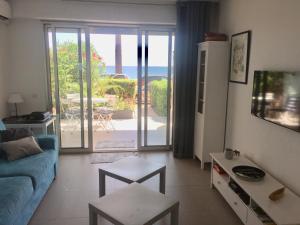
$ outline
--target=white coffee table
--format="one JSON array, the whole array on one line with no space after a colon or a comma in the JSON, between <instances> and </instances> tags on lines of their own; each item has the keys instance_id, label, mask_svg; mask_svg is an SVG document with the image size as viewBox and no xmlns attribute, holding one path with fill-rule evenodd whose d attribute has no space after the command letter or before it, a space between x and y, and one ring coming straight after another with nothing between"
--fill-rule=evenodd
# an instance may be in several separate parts
<instances>
[{"instance_id":1,"label":"white coffee table","mask_svg":"<svg viewBox=\"0 0 300 225\"><path fill-rule=\"evenodd\" d=\"M179 201L171 198L163 194L151 190L137 183L133 183L111 194L105 196L92 203L89 203L89 217L90 225L97 225L97 215L99 215L116 225L149 225L154 223L170 213L171 221L171 225L178 225L179 209Z\"/></svg>"},{"instance_id":2,"label":"white coffee table","mask_svg":"<svg viewBox=\"0 0 300 225\"><path fill-rule=\"evenodd\" d=\"M108 166L104 168L99 169L99 196L101 197L105 195L105 185L106 187L105 177L106 175L127 183L129 184L134 182L141 183L150 178L160 173L160 180L159 189L161 193L165 194L165 184L166 166L156 163L150 162L139 157L134 156L130 156L112 163Z\"/></svg>"}]
</instances>

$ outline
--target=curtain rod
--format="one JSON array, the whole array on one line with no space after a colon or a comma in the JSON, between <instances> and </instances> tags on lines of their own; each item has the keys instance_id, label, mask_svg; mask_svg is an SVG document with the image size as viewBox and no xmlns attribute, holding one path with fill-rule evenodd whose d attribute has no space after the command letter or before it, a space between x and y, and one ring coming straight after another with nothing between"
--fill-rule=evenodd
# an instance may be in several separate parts
<instances>
[{"instance_id":1,"label":"curtain rod","mask_svg":"<svg viewBox=\"0 0 300 225\"><path fill-rule=\"evenodd\" d=\"M147 5L164 6L174 6L176 5L176 1L172 2L168 1L163 1L162 3L150 2L144 2L146 3L138 2L129 2L131 1L124 2L112 0L93 0L63 0L61 1L70 2L74 2L91 3L102 3L113 4L134 5Z\"/></svg>"},{"instance_id":2,"label":"curtain rod","mask_svg":"<svg viewBox=\"0 0 300 225\"><path fill-rule=\"evenodd\" d=\"M44 19L39 21L43 22L42 23L51 25L70 26L81 26L100 27L107 27L126 28L133 28L150 27L175 29L176 28L176 24L167 24L147 23L132 23L112 22L102 22L84 21L64 20L50 20Z\"/></svg>"}]
</instances>

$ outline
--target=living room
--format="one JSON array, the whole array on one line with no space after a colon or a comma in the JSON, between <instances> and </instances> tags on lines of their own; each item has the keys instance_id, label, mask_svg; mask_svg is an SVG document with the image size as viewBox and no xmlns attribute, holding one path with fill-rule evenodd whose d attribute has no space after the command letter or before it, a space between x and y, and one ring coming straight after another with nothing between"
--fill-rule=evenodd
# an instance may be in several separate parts
<instances>
[{"instance_id":1,"label":"living room","mask_svg":"<svg viewBox=\"0 0 300 225\"><path fill-rule=\"evenodd\" d=\"M294 206L299 206L300 184L297 167L300 159L299 146L299 127L293 128L254 113L255 97L254 90L255 78L263 71L300 71L298 60L300 50L296 44L300 36L300 32L298 27L300 2L293 0L282 1L278 0L248 1L238 0L196 1L202 3L215 4L217 9L203 7L192 17L207 20L194 23L192 18L179 13L179 4L185 5L190 10L188 1L178 3L174 0L159 1L151 0L106 1L32 0L12 0L8 2L11 12L9 19L0 22L0 119L16 116L16 108L20 116L34 112L57 111L56 91L49 92L49 54L54 52L55 41L47 42L45 27L50 27L53 37L57 36L60 28L80 29L80 37L85 40L91 32L86 31L86 27L114 27L113 31L104 31L108 34L135 35L136 42L146 43L146 35L151 43L151 33L153 28L164 33L168 41L166 45L174 45L175 52L182 52L180 56L175 55L174 63L175 73L171 68L166 80L171 83L175 80L174 101L168 94L165 100L168 109L163 123L158 119L152 119L156 123L161 122L154 129L163 133L164 145L151 145L152 121L145 119L148 113L142 92L147 93L147 85L138 86L148 79L142 79L143 69L136 79L137 105L134 111L137 117L129 121L135 121L135 147L146 151L128 149L95 152L92 148L85 147L98 138L93 129L93 110L87 110L87 120L81 111L81 121L77 118L76 122L80 132L72 140L81 140L80 144L82 148L56 149L51 159L51 166L57 165L56 174L48 173L49 179L44 183L43 191L33 205L28 206L24 203L20 208L13 208L13 215L7 216L3 209L10 204L7 197L0 209L0 224L45 224L49 225L70 224L92 224L94 218L89 210L89 203L100 201L128 187L127 183L109 176L109 169L116 162L136 157L151 163L162 165L155 174L161 174L143 182L143 186L158 194L158 189L179 204L179 222L174 219L176 213L171 212L171 219L166 215L155 224L180 224L184 225L203 224L211 225L216 224L300 224L300 219ZM208 141L220 142L222 146L218 153L208 154L219 150L205 152L209 157L201 158L201 151L198 156L193 150L202 136L203 130L193 138L199 112L199 90L195 81L199 75L192 64L181 66L179 62L187 62L182 58L193 59L196 65L200 57L197 46L188 42L177 30L185 31L188 23L198 26L199 36L189 40L204 40L204 33L210 32L226 35L228 41L217 41L226 51L223 56L217 53L218 61L213 61L212 65L224 80L220 87L227 86L216 101L220 101L223 121L215 127L207 137ZM261 182L273 181L274 193L285 186L277 201L269 199L271 192L265 195L263 185L260 192L252 188L257 183L242 180L234 175L231 170L227 170L228 163L244 159L249 160L264 172L265 176ZM251 202L246 205L245 219L220 189L211 180L211 168L217 164L248 196ZM235 82L231 74L232 53L231 43L242 34L247 34L246 73L243 81ZM255 202L270 220L266 222L248 222ZM92 95L87 89L82 88L87 99L86 104L83 97L79 97L80 107L93 108ZM100 198L99 171L106 173L106 196ZM47 148L56 148L46 136L47 141L39 139L38 143L44 152L36 155L44 154ZM5 168L8 164L1 159L0 164L0 180L7 176ZM22 99L23 103L8 103L8 98L17 93ZM52 133L50 124L49 135L56 140L60 139L60 125ZM77 49L91 47L87 43L76 38ZM235 152L230 149L239 151L240 156L234 155L232 160L225 159L223 151L229 155ZM166 51L166 69L173 55ZM111 224L99 216L97 224ZM31 156L12 161L17 164L23 160L29 160ZM110 207L117 208L118 204L110 200ZM270 208L264 204L263 197L269 200ZM96 205L102 213L108 208ZM117 131L119 122L111 120ZM183 48L193 52L189 55L184 53ZM210 21L209 28L204 29L206 21ZM289 206L288 210L279 211L283 206ZM20 170L16 176L26 177ZM105 130L103 134L108 135L113 130ZM115 32L116 27L126 33ZM58 159L54 157L59 149L60 153ZM211 88L220 93L222 88ZM0 185L7 185L6 181L0 181ZM119 144L129 144L122 139ZM184 41L178 44L176 38ZM138 54L138 48L131 51ZM129 28L133 29L134 33L129 33ZM26 179L24 186L29 185ZM144 52L146 44L142 44ZM165 180L161 178L165 172ZM174 33L175 41L171 39ZM109 217L114 217L115 211ZM149 143L145 143L145 136Z\"/></svg>"}]
</instances>

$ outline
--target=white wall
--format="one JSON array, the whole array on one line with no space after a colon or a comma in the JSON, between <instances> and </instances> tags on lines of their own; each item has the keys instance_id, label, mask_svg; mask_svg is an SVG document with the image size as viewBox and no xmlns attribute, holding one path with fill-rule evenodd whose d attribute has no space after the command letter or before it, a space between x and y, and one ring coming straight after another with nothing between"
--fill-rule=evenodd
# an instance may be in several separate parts
<instances>
[{"instance_id":1,"label":"white wall","mask_svg":"<svg viewBox=\"0 0 300 225\"><path fill-rule=\"evenodd\" d=\"M9 27L9 75L7 84L8 93L15 92L21 93L25 102L18 107L21 114L29 113L33 111L44 110L46 109L46 96L47 92L46 77L46 66L44 42L43 24L37 20L22 20L19 19L15 20L11 20Z\"/></svg>"},{"instance_id":2,"label":"white wall","mask_svg":"<svg viewBox=\"0 0 300 225\"><path fill-rule=\"evenodd\" d=\"M6 79L8 71L7 64L8 62L7 58L8 50L8 30L7 25L0 21L0 118L6 117L7 113L7 96L6 83Z\"/></svg>"},{"instance_id":3,"label":"white wall","mask_svg":"<svg viewBox=\"0 0 300 225\"><path fill-rule=\"evenodd\" d=\"M300 71L300 25L299 27L300 16L299 12L300 6L300 1L294 0L226 0L221 1L221 10L220 25L221 31L230 35L247 30L252 30L252 38L248 85L230 83L228 109L228 113L226 146L239 150L251 158L299 194L300 194L300 178L299 174L300 154L300 133L295 132L251 116L250 110L251 104L252 88L253 76L254 70L283 70Z\"/></svg>"},{"instance_id":4,"label":"white wall","mask_svg":"<svg viewBox=\"0 0 300 225\"><path fill-rule=\"evenodd\" d=\"M175 24L176 20L176 12L175 5L147 5L125 4L115 4L88 2L84 2L53 0L11 0L11 4L13 13L13 18L10 22L9 29L9 63L9 76L7 92L19 92L25 97L25 103L20 106L20 113L23 114L33 111L46 109L47 101L45 54L44 42L43 25L40 20L59 20L70 21L75 20L79 21L102 22L116 23L116 22L140 24Z\"/></svg>"},{"instance_id":5,"label":"white wall","mask_svg":"<svg viewBox=\"0 0 300 225\"><path fill-rule=\"evenodd\" d=\"M143 23L168 24L175 24L176 20L176 14L175 5L148 5L126 4L118 4L94 2L80 2L74 1L50 0L12 0L13 14L13 18L25 18L44 19L67 20L107 22Z\"/></svg>"}]
</instances>

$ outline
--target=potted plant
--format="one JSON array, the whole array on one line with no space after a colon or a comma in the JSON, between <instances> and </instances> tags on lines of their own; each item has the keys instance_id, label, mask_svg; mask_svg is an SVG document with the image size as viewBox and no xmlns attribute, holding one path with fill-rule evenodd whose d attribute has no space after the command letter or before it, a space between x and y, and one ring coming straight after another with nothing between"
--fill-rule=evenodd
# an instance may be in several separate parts
<instances>
[{"instance_id":1,"label":"potted plant","mask_svg":"<svg viewBox=\"0 0 300 225\"><path fill-rule=\"evenodd\" d=\"M114 112L112 118L113 119L131 119L133 118L133 114L135 107L134 101L131 99L126 99L118 98L115 105L114 106Z\"/></svg>"}]
</instances>

